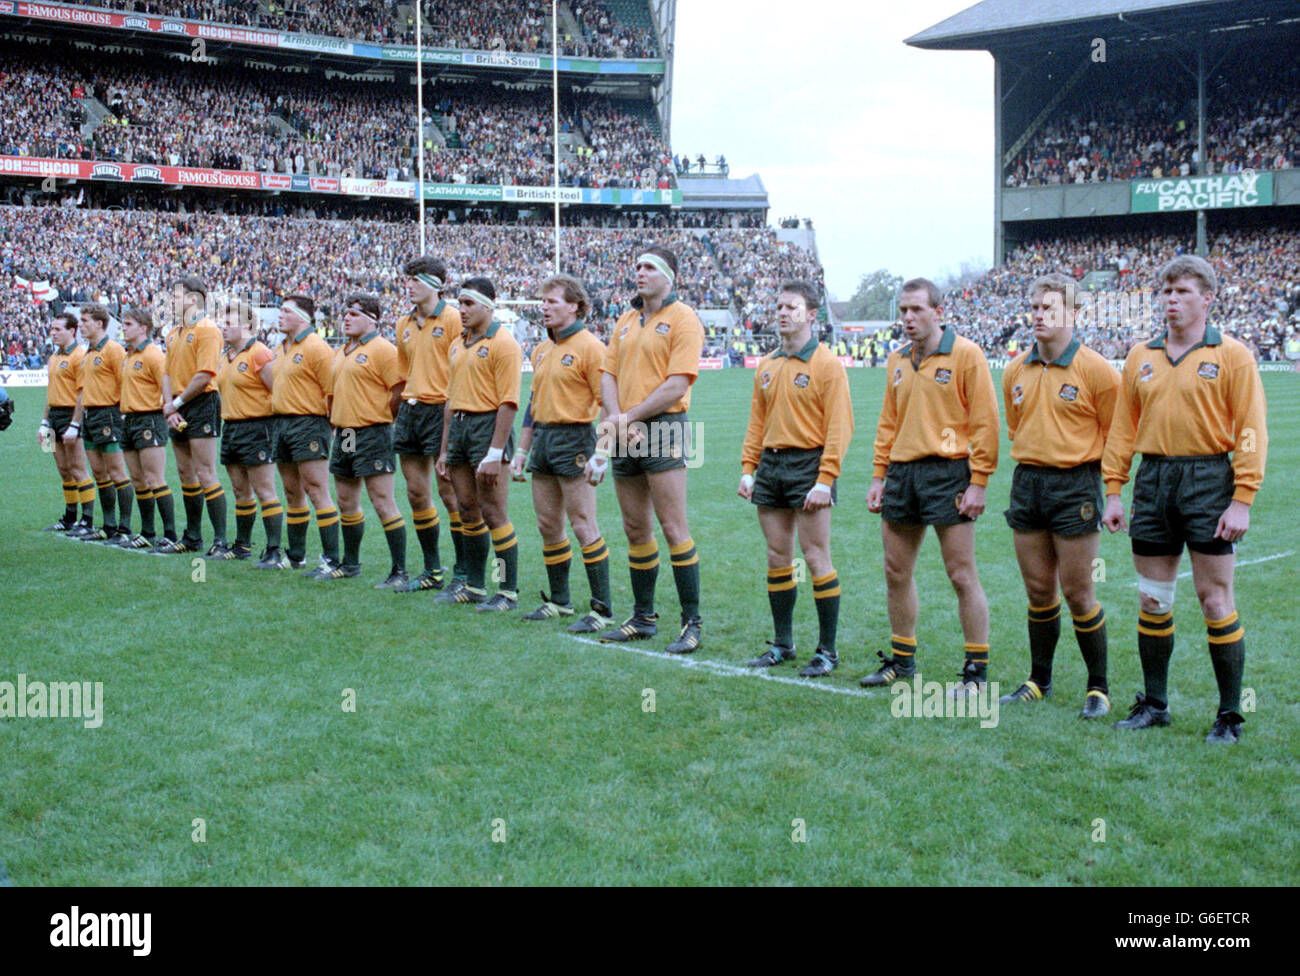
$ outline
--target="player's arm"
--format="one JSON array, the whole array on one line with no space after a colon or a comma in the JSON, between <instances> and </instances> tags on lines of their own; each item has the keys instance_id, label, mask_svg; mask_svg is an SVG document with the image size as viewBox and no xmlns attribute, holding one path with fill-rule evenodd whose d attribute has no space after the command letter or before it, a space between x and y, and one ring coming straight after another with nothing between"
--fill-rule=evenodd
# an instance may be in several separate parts
<instances>
[{"instance_id":1,"label":"player's arm","mask_svg":"<svg viewBox=\"0 0 1300 976\"><path fill-rule=\"evenodd\" d=\"M763 435L766 419L766 407L761 391L761 374L762 370L761 366L755 370L750 412L743 443L741 460L742 472L737 492L740 497L747 500L752 497L753 485L753 475L758 465L761 455Z\"/></svg>"},{"instance_id":2,"label":"player's arm","mask_svg":"<svg viewBox=\"0 0 1300 976\"><path fill-rule=\"evenodd\" d=\"M1020 370L1014 369L1014 359L1004 372L1002 382L1003 402L1009 441L1014 441L1020 418L1020 405L1013 403L1013 387Z\"/></svg>"},{"instance_id":3,"label":"player's arm","mask_svg":"<svg viewBox=\"0 0 1300 976\"><path fill-rule=\"evenodd\" d=\"M516 449L510 463L512 479L519 481L526 480L524 472L528 454L533 440L533 420L531 408L533 397L531 390L530 395L521 425L520 434Z\"/></svg>"},{"instance_id":4,"label":"player's arm","mask_svg":"<svg viewBox=\"0 0 1300 976\"><path fill-rule=\"evenodd\" d=\"M262 351L258 358L261 362L254 362L258 377L268 392L273 392L274 380L273 364L274 356L269 349Z\"/></svg>"},{"instance_id":5,"label":"player's arm","mask_svg":"<svg viewBox=\"0 0 1300 976\"><path fill-rule=\"evenodd\" d=\"M823 451L817 483L828 487L840 476L842 465L855 429L852 406L846 369L837 359L827 362L823 378L823 428L822 433Z\"/></svg>"},{"instance_id":6,"label":"player's arm","mask_svg":"<svg viewBox=\"0 0 1300 976\"><path fill-rule=\"evenodd\" d=\"M396 341L398 371L400 375L399 381L392 388L392 393L390 401L390 410L396 418L410 373L410 363L404 343Z\"/></svg>"},{"instance_id":7,"label":"player's arm","mask_svg":"<svg viewBox=\"0 0 1300 976\"><path fill-rule=\"evenodd\" d=\"M971 350L965 372L965 386L970 434L970 450L971 486L983 489L997 468L999 448L999 422L996 391L990 370L982 351L976 348Z\"/></svg>"},{"instance_id":8,"label":"player's arm","mask_svg":"<svg viewBox=\"0 0 1300 976\"><path fill-rule=\"evenodd\" d=\"M1264 394L1257 367L1249 353L1244 353L1241 362L1232 367L1229 393L1234 425L1233 469L1235 486L1233 499L1221 516L1214 537L1234 543L1244 536L1250 525L1250 509L1263 478L1267 452L1267 437Z\"/></svg>"},{"instance_id":9,"label":"player's arm","mask_svg":"<svg viewBox=\"0 0 1300 976\"><path fill-rule=\"evenodd\" d=\"M873 475L866 499L869 511L881 512L883 501L884 481L889 462L889 458L897 432L897 406L892 376L889 366L890 361L899 362L891 358L886 361L886 382L874 445L873 466Z\"/></svg>"},{"instance_id":10,"label":"player's arm","mask_svg":"<svg viewBox=\"0 0 1300 976\"><path fill-rule=\"evenodd\" d=\"M83 399L82 382L79 378L77 399L74 406L73 415L71 420L62 436L64 443L74 443L81 435L81 422L83 415Z\"/></svg>"},{"instance_id":11,"label":"player's arm","mask_svg":"<svg viewBox=\"0 0 1300 976\"><path fill-rule=\"evenodd\" d=\"M1108 437L1112 424L1121 386L1120 376L1109 363L1104 362L1097 364L1093 378L1093 398L1099 426L1104 441Z\"/></svg>"},{"instance_id":12,"label":"player's arm","mask_svg":"<svg viewBox=\"0 0 1300 976\"><path fill-rule=\"evenodd\" d=\"M1114 413L1103 451L1102 474L1107 500L1102 522L1112 532L1123 530L1126 526L1121 498L1122 487L1128 481L1134 450L1137 422L1142 408L1136 392L1137 362L1135 352L1126 361L1118 390Z\"/></svg>"},{"instance_id":13,"label":"player's arm","mask_svg":"<svg viewBox=\"0 0 1300 976\"><path fill-rule=\"evenodd\" d=\"M478 466L476 473L485 486L493 488L504 464L503 459L505 445L512 431L517 413L521 382L522 351L517 343L495 345L492 350L492 367L498 404L493 434L489 450Z\"/></svg>"}]
</instances>

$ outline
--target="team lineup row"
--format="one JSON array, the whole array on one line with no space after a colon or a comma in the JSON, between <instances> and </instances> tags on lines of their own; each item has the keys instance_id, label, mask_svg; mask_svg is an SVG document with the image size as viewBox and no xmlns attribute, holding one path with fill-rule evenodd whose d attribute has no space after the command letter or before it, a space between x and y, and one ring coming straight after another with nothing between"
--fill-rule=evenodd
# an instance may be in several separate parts
<instances>
[{"instance_id":1,"label":"team lineup row","mask_svg":"<svg viewBox=\"0 0 1300 976\"><path fill-rule=\"evenodd\" d=\"M699 318L673 295L677 256L655 244L634 260L637 295L604 344L582 324L591 307L581 282L559 274L538 287L548 336L533 352L533 386L514 449L523 352L492 316L497 296L490 278L467 278L452 305L443 262L419 256L402 267L412 308L397 321L394 343L379 336L380 302L366 293L345 300L345 344L335 353L315 332L312 298L290 295L279 310L283 341L273 353L253 337L253 310L236 299L224 304L219 327L203 317L207 289L193 276L175 281L176 321L163 351L151 343L152 316L138 309L123 314L125 349L106 337L107 312L94 304L55 319L44 439L53 440L65 497L65 513L50 527L79 537L162 554L201 551L205 507L216 538L206 559L248 559L259 505L268 540L258 569L303 569L312 508L324 554L306 575L317 581L359 576L363 487L381 521L392 564L381 586L491 613L518 605L518 544L507 510L508 484L529 474L549 587L528 620L574 617L567 630L613 642L656 636L657 521L667 539L682 627L666 651L689 654L702 644L698 559L686 512L688 411L703 339ZM1063 594L1089 675L1082 717L1108 714L1106 619L1090 581L1102 524L1113 532L1126 527L1120 496L1135 453L1144 455L1135 479L1130 534L1141 594L1137 641L1146 686L1121 728L1165 726L1175 581L1183 547L1188 547L1221 700L1209 741L1237 742L1244 635L1231 595L1235 545L1249 526L1249 506L1262 481L1267 445L1262 389L1250 350L1207 324L1217 281L1207 261L1183 255L1160 272L1166 332L1131 351L1122 376L1074 337L1077 283L1066 275L1044 275L1029 289L1035 341L1003 374L1003 402L1016 467L1007 514L1029 602L1030 677L1002 702L1034 702L1049 695ZM999 417L993 378L980 348L943 324L940 293L931 282L916 278L903 285L898 307L910 344L890 354L867 505L881 514L892 650L861 684L879 687L917 674L917 596L912 572L927 525L935 526L967 643L954 698L979 694L988 681L988 607L974 562L974 529L998 455ZM814 678L834 671L840 587L830 556L830 513L854 422L845 369L814 334L818 289L797 280L780 286L776 307L781 346L757 365L738 494L754 503L767 545L767 584L775 637L750 666L773 667L794 659L795 534L812 577L819 645L800 675ZM596 486L612 471L628 548L633 614L615 627L609 587L609 551L596 520ZM394 472L401 463L424 570L406 573L406 526L394 499ZM568 585L573 555L565 521L578 540L590 590L590 612L578 619ZM182 484L186 526L180 537L163 471L170 438ZM225 497L216 473L218 440L236 498L236 536L227 546ZM449 580L441 564L435 489L447 513L456 558ZM487 593L487 565L495 553L497 593ZM141 532L129 532L132 503L140 508ZM97 483L104 524L91 521ZM283 507L274 488L275 467L285 488Z\"/></svg>"}]
</instances>

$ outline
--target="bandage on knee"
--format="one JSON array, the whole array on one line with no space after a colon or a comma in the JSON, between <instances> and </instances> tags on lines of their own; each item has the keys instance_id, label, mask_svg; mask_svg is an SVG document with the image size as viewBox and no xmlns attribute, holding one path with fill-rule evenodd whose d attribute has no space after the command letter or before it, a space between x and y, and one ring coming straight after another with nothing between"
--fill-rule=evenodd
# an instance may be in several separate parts
<instances>
[{"instance_id":1,"label":"bandage on knee","mask_svg":"<svg viewBox=\"0 0 1300 976\"><path fill-rule=\"evenodd\" d=\"M1169 612L1173 608L1176 586L1176 580L1165 581L1155 580L1139 574L1138 579L1139 593L1157 603L1157 611L1162 614Z\"/></svg>"}]
</instances>

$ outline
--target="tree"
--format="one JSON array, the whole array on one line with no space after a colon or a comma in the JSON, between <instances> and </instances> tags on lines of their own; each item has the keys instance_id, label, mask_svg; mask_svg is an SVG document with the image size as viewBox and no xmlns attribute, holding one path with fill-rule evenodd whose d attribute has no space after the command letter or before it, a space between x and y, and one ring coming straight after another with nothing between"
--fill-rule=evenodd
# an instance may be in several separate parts
<instances>
[{"instance_id":1,"label":"tree","mask_svg":"<svg viewBox=\"0 0 1300 976\"><path fill-rule=\"evenodd\" d=\"M889 320L893 314L894 301L904 280L903 276L892 274L886 269L879 269L861 277L858 287L848 304L847 316L848 320Z\"/></svg>"}]
</instances>

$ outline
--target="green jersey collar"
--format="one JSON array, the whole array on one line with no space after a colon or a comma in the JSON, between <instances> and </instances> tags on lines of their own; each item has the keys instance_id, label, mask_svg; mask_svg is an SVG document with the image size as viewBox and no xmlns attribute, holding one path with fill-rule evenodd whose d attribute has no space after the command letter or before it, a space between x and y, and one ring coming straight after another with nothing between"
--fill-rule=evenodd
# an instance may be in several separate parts
<instances>
[{"instance_id":1,"label":"green jersey collar","mask_svg":"<svg viewBox=\"0 0 1300 976\"><path fill-rule=\"evenodd\" d=\"M1212 346L1222 344L1222 335L1216 328L1207 324L1203 339L1190 348L1194 349L1204 345ZM1166 330L1146 344L1148 348L1157 349L1165 349L1168 331Z\"/></svg>"},{"instance_id":2,"label":"green jersey collar","mask_svg":"<svg viewBox=\"0 0 1300 976\"><path fill-rule=\"evenodd\" d=\"M819 343L817 337L811 337L807 343L799 350L791 355L792 358L797 358L805 362L810 361L816 350ZM783 351L779 350L774 354L774 358L784 358L788 355Z\"/></svg>"},{"instance_id":3,"label":"green jersey collar","mask_svg":"<svg viewBox=\"0 0 1300 976\"><path fill-rule=\"evenodd\" d=\"M585 329L585 322L581 319L577 319L573 324L553 333L556 342L566 339L575 334Z\"/></svg>"},{"instance_id":4,"label":"green jersey collar","mask_svg":"<svg viewBox=\"0 0 1300 976\"><path fill-rule=\"evenodd\" d=\"M1071 363L1081 344L1079 339L1076 335L1056 359L1045 364L1068 367ZM1040 355L1037 341L1031 348L1026 360L1027 363L1038 362L1045 362Z\"/></svg>"},{"instance_id":5,"label":"green jersey collar","mask_svg":"<svg viewBox=\"0 0 1300 976\"><path fill-rule=\"evenodd\" d=\"M292 338L292 342L297 343L301 342L310 334L315 332L314 326L308 326Z\"/></svg>"}]
</instances>

